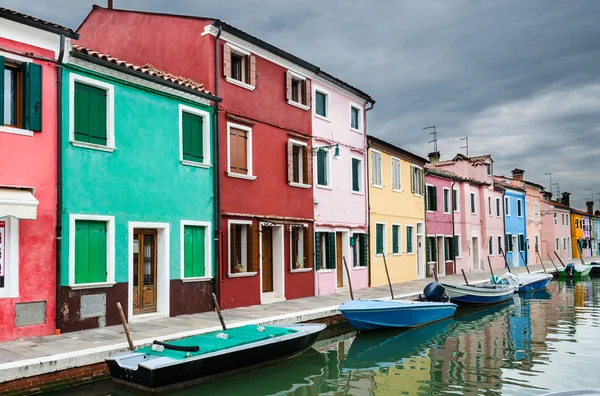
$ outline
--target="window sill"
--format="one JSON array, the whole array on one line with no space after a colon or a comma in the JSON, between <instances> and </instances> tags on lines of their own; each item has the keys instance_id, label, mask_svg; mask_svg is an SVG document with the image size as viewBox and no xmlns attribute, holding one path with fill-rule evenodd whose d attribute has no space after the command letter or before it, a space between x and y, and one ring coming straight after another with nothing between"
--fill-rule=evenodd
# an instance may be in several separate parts
<instances>
[{"instance_id":1,"label":"window sill","mask_svg":"<svg viewBox=\"0 0 600 396\"><path fill-rule=\"evenodd\" d=\"M407 252L406 255L414 255L417 253L413 252Z\"/></svg>"},{"instance_id":2,"label":"window sill","mask_svg":"<svg viewBox=\"0 0 600 396\"><path fill-rule=\"evenodd\" d=\"M417 196L418 197L423 197L423 195L418 193L414 193L413 191L413 195Z\"/></svg>"},{"instance_id":3,"label":"window sill","mask_svg":"<svg viewBox=\"0 0 600 396\"><path fill-rule=\"evenodd\" d=\"M236 178L248 180L256 180L257 178L257 176L247 175L239 174L231 172L226 172L226 175L233 178Z\"/></svg>"},{"instance_id":4,"label":"window sill","mask_svg":"<svg viewBox=\"0 0 600 396\"><path fill-rule=\"evenodd\" d=\"M91 289L104 288L108 288L113 286L117 283L115 282L104 282L100 283L95 283L79 284L75 284L69 285L70 289L74 290Z\"/></svg>"},{"instance_id":5,"label":"window sill","mask_svg":"<svg viewBox=\"0 0 600 396\"><path fill-rule=\"evenodd\" d=\"M314 116L314 117L322 120L327 122L331 122L329 118L327 117L325 117L315 113Z\"/></svg>"},{"instance_id":6,"label":"window sill","mask_svg":"<svg viewBox=\"0 0 600 396\"><path fill-rule=\"evenodd\" d=\"M402 193L402 190L396 189L392 189L392 192L401 193Z\"/></svg>"},{"instance_id":7,"label":"window sill","mask_svg":"<svg viewBox=\"0 0 600 396\"><path fill-rule=\"evenodd\" d=\"M33 136L34 132L29 130L7 126L0 126L0 132L18 135L27 136Z\"/></svg>"},{"instance_id":8,"label":"window sill","mask_svg":"<svg viewBox=\"0 0 600 396\"><path fill-rule=\"evenodd\" d=\"M318 274L323 273L332 273L333 271L333 269L322 269L317 271Z\"/></svg>"},{"instance_id":9,"label":"window sill","mask_svg":"<svg viewBox=\"0 0 600 396\"><path fill-rule=\"evenodd\" d=\"M333 190L333 188L327 185L321 185L317 184L316 186L317 188L329 190Z\"/></svg>"},{"instance_id":10,"label":"window sill","mask_svg":"<svg viewBox=\"0 0 600 396\"><path fill-rule=\"evenodd\" d=\"M362 135L363 134L362 130L358 129L356 129L351 127L349 128L350 130L351 131Z\"/></svg>"},{"instance_id":11,"label":"window sill","mask_svg":"<svg viewBox=\"0 0 600 396\"><path fill-rule=\"evenodd\" d=\"M308 184L292 182L288 182L288 185L291 187L295 187L299 188L310 189L312 186Z\"/></svg>"},{"instance_id":12,"label":"window sill","mask_svg":"<svg viewBox=\"0 0 600 396\"><path fill-rule=\"evenodd\" d=\"M310 107L300 103L296 102L292 100L287 100L287 103L292 106L299 108L306 111L310 110Z\"/></svg>"},{"instance_id":13,"label":"window sill","mask_svg":"<svg viewBox=\"0 0 600 396\"><path fill-rule=\"evenodd\" d=\"M310 272L314 269L310 268L300 268L298 269L290 269L289 273L303 273Z\"/></svg>"},{"instance_id":14,"label":"window sill","mask_svg":"<svg viewBox=\"0 0 600 396\"><path fill-rule=\"evenodd\" d=\"M364 196L364 193L361 191L356 191L352 190L351 193L355 195Z\"/></svg>"},{"instance_id":15,"label":"window sill","mask_svg":"<svg viewBox=\"0 0 600 396\"><path fill-rule=\"evenodd\" d=\"M229 77L225 77L225 80L230 83L234 85L236 85L251 91L253 91L257 88L256 87L246 83L240 81Z\"/></svg>"},{"instance_id":16,"label":"window sill","mask_svg":"<svg viewBox=\"0 0 600 396\"><path fill-rule=\"evenodd\" d=\"M209 168L213 165L209 164L202 163L186 160L180 160L181 164L187 166L201 168Z\"/></svg>"},{"instance_id":17,"label":"window sill","mask_svg":"<svg viewBox=\"0 0 600 396\"><path fill-rule=\"evenodd\" d=\"M248 277L251 277L257 275L258 272L247 272L243 273L228 273L227 276L229 278Z\"/></svg>"},{"instance_id":18,"label":"window sill","mask_svg":"<svg viewBox=\"0 0 600 396\"><path fill-rule=\"evenodd\" d=\"M375 188L383 189L383 186L382 185L372 184L370 185Z\"/></svg>"},{"instance_id":19,"label":"window sill","mask_svg":"<svg viewBox=\"0 0 600 396\"><path fill-rule=\"evenodd\" d=\"M182 278L181 281L185 283L198 282L204 282L211 281L215 278L211 277L191 277L189 278Z\"/></svg>"},{"instance_id":20,"label":"window sill","mask_svg":"<svg viewBox=\"0 0 600 396\"><path fill-rule=\"evenodd\" d=\"M443 214L449 215L452 213L444 211Z\"/></svg>"},{"instance_id":21,"label":"window sill","mask_svg":"<svg viewBox=\"0 0 600 396\"><path fill-rule=\"evenodd\" d=\"M430 210L426 210L427 213L433 213L436 211Z\"/></svg>"},{"instance_id":22,"label":"window sill","mask_svg":"<svg viewBox=\"0 0 600 396\"><path fill-rule=\"evenodd\" d=\"M368 267L366 266L355 266L354 265L353 270L357 271L355 270L362 271L367 270Z\"/></svg>"},{"instance_id":23,"label":"window sill","mask_svg":"<svg viewBox=\"0 0 600 396\"><path fill-rule=\"evenodd\" d=\"M392 253L391 255L395 257L396 256L402 256L402 253Z\"/></svg>"},{"instance_id":24,"label":"window sill","mask_svg":"<svg viewBox=\"0 0 600 396\"><path fill-rule=\"evenodd\" d=\"M105 146L89 143L74 141L70 141L71 145L75 146L76 147L86 148L101 151L109 152L113 152L117 149L115 147Z\"/></svg>"}]
</instances>

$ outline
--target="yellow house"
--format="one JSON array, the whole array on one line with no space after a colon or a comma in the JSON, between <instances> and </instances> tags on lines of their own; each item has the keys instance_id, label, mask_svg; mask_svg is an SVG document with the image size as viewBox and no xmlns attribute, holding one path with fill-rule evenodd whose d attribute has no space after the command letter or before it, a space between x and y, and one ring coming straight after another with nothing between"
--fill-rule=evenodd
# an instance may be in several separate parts
<instances>
[{"instance_id":1,"label":"yellow house","mask_svg":"<svg viewBox=\"0 0 600 396\"><path fill-rule=\"evenodd\" d=\"M368 136L369 217L369 226L370 286L388 284L384 264L384 257L387 265L391 282L396 283L425 277L425 247L424 166L427 160L375 137Z\"/></svg>"},{"instance_id":2,"label":"yellow house","mask_svg":"<svg viewBox=\"0 0 600 396\"><path fill-rule=\"evenodd\" d=\"M571 232L572 254L572 258L580 258L579 250L581 247L581 242L585 237L584 235L583 218L582 214L572 209L571 216Z\"/></svg>"}]
</instances>

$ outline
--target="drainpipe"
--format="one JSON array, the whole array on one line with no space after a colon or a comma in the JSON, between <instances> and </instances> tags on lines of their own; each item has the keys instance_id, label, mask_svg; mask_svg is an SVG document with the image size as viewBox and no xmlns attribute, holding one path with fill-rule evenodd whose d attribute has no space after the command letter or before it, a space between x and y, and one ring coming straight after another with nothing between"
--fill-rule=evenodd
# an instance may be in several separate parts
<instances>
[{"instance_id":1,"label":"drainpipe","mask_svg":"<svg viewBox=\"0 0 600 396\"><path fill-rule=\"evenodd\" d=\"M55 261L56 275L55 318L55 334L59 335L61 331L61 323L60 308L61 300L60 295L61 289L60 285L61 265L62 217L62 126L62 64L64 53L65 39L65 35L60 35L60 48L57 63L57 181L56 192L57 196L56 217L56 238Z\"/></svg>"},{"instance_id":2,"label":"drainpipe","mask_svg":"<svg viewBox=\"0 0 600 396\"><path fill-rule=\"evenodd\" d=\"M369 183L368 173L369 165L369 160L370 160L368 151L367 130L367 112L373 109L375 103L371 103L371 107L365 107L364 118L364 140L366 149L365 153L366 159L366 175L365 186L364 190L367 195L367 199L365 201L365 205L367 225L367 246L369 262L367 263L368 269L368 286L371 287L371 278L372 278L370 261L371 255L371 250L370 237L371 233L370 218L370 196L368 187Z\"/></svg>"},{"instance_id":3,"label":"drainpipe","mask_svg":"<svg viewBox=\"0 0 600 396\"><path fill-rule=\"evenodd\" d=\"M214 115L214 161L214 208L215 230L215 235L214 239L215 245L215 284L214 291L220 301L220 284L221 280L220 257L221 253L220 246L221 211L220 204L220 157L219 153L220 147L220 102L216 101ZM219 98L219 41L223 28L219 26L217 35L215 37L215 96Z\"/></svg>"},{"instance_id":4,"label":"drainpipe","mask_svg":"<svg viewBox=\"0 0 600 396\"><path fill-rule=\"evenodd\" d=\"M452 228L453 244L454 246L455 230L455 212L453 208L454 208L454 193L453 195L454 188L456 181L455 179L451 179L453 180L451 188L451 204ZM454 274L456 274L456 252L455 250L453 259L454 265ZM457 249L461 247L457 246L456 246Z\"/></svg>"},{"instance_id":5,"label":"drainpipe","mask_svg":"<svg viewBox=\"0 0 600 396\"><path fill-rule=\"evenodd\" d=\"M505 198L506 190L503 190L502 195L502 211L503 225L504 241L505 243L503 249L504 247L505 253L504 257L505 259L505 266L509 266L508 261L507 255L508 253L507 249L508 245L506 229L506 217Z\"/></svg>"}]
</instances>

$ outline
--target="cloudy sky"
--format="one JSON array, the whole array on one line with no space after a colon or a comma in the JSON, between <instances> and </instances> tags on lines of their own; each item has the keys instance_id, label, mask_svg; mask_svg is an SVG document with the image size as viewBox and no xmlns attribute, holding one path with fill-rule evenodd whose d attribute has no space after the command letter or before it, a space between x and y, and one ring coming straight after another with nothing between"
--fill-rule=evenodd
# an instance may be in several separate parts
<instances>
[{"instance_id":1,"label":"cloudy sky","mask_svg":"<svg viewBox=\"0 0 600 396\"><path fill-rule=\"evenodd\" d=\"M438 143L443 160L465 151L461 137L469 136L469 155L493 154L496 174L509 174L514 167L525 169L525 178L550 188L548 172L552 173L553 190L572 192L572 205L581 209L592 194L584 189L593 188L597 208L600 201L600 103L600 0L545 1L413 0L114 0L115 8L198 15L219 18L319 66L334 75L364 90L377 100L376 108L369 113L369 133L424 156L431 150L430 137L422 128L434 124L439 132ZM76 28L90 10L94 0L3 0L3 6ZM95 0L104 6L105 0Z\"/></svg>"}]
</instances>

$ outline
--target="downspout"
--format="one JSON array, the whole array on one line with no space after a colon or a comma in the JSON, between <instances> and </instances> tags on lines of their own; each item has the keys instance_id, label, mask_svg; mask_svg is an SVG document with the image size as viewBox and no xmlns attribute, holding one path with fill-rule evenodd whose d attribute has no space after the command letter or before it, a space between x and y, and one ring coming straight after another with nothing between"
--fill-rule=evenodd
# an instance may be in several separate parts
<instances>
[{"instance_id":1,"label":"downspout","mask_svg":"<svg viewBox=\"0 0 600 396\"><path fill-rule=\"evenodd\" d=\"M55 334L59 335L61 331L61 318L60 311L61 300L60 295L61 289L60 285L61 271L62 212L62 164L63 160L62 155L62 96L62 63L64 55L65 36L60 34L60 48L57 63L57 181L56 192L57 196L56 211L56 247L55 252L56 270L55 279L56 283L55 310Z\"/></svg>"},{"instance_id":2,"label":"downspout","mask_svg":"<svg viewBox=\"0 0 600 396\"><path fill-rule=\"evenodd\" d=\"M215 234L214 238L215 246L215 277L214 290L218 300L220 300L220 287L221 277L220 258L221 252L220 248L221 220L220 195L220 119L220 102L216 100L214 115L214 156L214 172L213 176L214 180L214 202ZM215 37L215 96L219 98L219 41L223 28L219 26L218 31Z\"/></svg>"},{"instance_id":3,"label":"downspout","mask_svg":"<svg viewBox=\"0 0 600 396\"><path fill-rule=\"evenodd\" d=\"M370 212L370 206L369 181L368 173L370 168L369 164L370 158L368 151L369 146L367 136L367 112L373 109L374 105L374 102L371 102L371 107L365 107L364 118L364 139L366 150L365 154L366 158L366 170L365 174L366 178L365 183L365 194L367 195L367 199L365 201L365 205L367 225L367 246L369 262L367 263L368 269L367 268L368 276L368 286L371 287L371 278L372 278L370 261L371 255L371 250L370 237L371 233Z\"/></svg>"},{"instance_id":4,"label":"downspout","mask_svg":"<svg viewBox=\"0 0 600 396\"><path fill-rule=\"evenodd\" d=\"M453 180L451 188L452 188L451 195L452 199L451 200L451 205L452 227L453 245L455 245L455 237L456 237L455 230L455 213L454 208L455 204L454 199L454 194L453 194L455 183L456 185L456 181L453 177L452 181ZM456 252L455 250L453 259L454 265L454 274L456 274ZM457 249L461 248L457 245L456 246L456 250Z\"/></svg>"},{"instance_id":5,"label":"downspout","mask_svg":"<svg viewBox=\"0 0 600 396\"><path fill-rule=\"evenodd\" d=\"M506 229L506 215L505 198L506 190L503 190L502 195L502 207L503 213L502 211L503 225L504 241L504 245L505 255L504 253L505 266L509 266L507 257L508 251L507 252L508 245ZM513 260L514 262L514 257Z\"/></svg>"}]
</instances>

